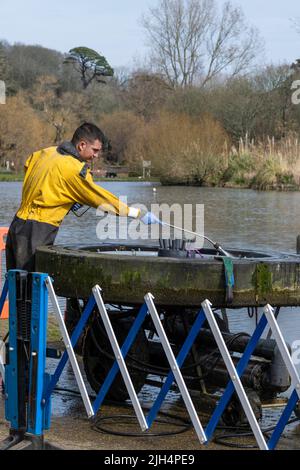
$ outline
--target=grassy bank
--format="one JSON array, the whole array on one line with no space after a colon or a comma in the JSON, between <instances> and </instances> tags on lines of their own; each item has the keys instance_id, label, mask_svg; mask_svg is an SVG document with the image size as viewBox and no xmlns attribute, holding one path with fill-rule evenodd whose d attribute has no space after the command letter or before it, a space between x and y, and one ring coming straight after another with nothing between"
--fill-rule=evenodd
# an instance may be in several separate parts
<instances>
[{"instance_id":1,"label":"grassy bank","mask_svg":"<svg viewBox=\"0 0 300 470\"><path fill-rule=\"evenodd\" d=\"M118 177L112 178L98 177L94 177L94 181L101 182L158 182L161 180L157 177L156 179L155 177L151 178L144 179L140 177Z\"/></svg>"},{"instance_id":2,"label":"grassy bank","mask_svg":"<svg viewBox=\"0 0 300 470\"><path fill-rule=\"evenodd\" d=\"M94 180L100 182L145 182L143 181L150 182L159 182L159 178L147 178L145 181L143 178L137 177L118 177L112 178L98 177L94 177ZM23 181L24 177L24 173L1 173L0 171L0 182L16 182Z\"/></svg>"},{"instance_id":3,"label":"grassy bank","mask_svg":"<svg viewBox=\"0 0 300 470\"><path fill-rule=\"evenodd\" d=\"M59 343L61 340L61 336L62 338L60 331L57 321L53 315L49 315L48 317L47 332L47 341L51 343ZM0 337L3 338L6 334L8 330L8 320L4 319L3 318L0 322Z\"/></svg>"},{"instance_id":4,"label":"grassy bank","mask_svg":"<svg viewBox=\"0 0 300 470\"><path fill-rule=\"evenodd\" d=\"M300 142L297 135L291 135L279 141L274 138L268 138L260 142L250 141L247 137L240 140L238 145L230 147L227 141L216 148L203 147L199 144L191 146L187 142L183 153L175 147L168 158L170 150L167 144L161 151L160 158L153 156L153 171L161 176L144 179L138 176L108 178L95 176L95 182L160 182L164 185L209 186L210 187L247 188L263 190L300 191ZM23 173L10 173L0 172L0 181L23 181ZM156 153L159 157L159 148Z\"/></svg>"},{"instance_id":5,"label":"grassy bank","mask_svg":"<svg viewBox=\"0 0 300 470\"><path fill-rule=\"evenodd\" d=\"M219 181L208 181L200 184L196 179L190 178L187 180L182 180L174 177L170 178L166 177L161 180L158 178L152 178L145 180L134 177L110 178L94 178L94 181L99 182L147 182L160 183L166 186L193 186L216 187L223 187L237 189L249 189L287 191L300 191L300 177L296 177L291 173L277 169L273 162L268 161L262 171L254 174L243 167L234 163L234 171L229 168L224 178L220 178ZM0 174L0 182L22 182L24 178L23 174L13 175ZM229 179L227 175L229 172L231 173Z\"/></svg>"},{"instance_id":6,"label":"grassy bank","mask_svg":"<svg viewBox=\"0 0 300 470\"><path fill-rule=\"evenodd\" d=\"M238 146L229 148L225 146L223 152L199 155L199 161L194 154L193 165L186 165L185 160L180 161L169 171L162 170L162 184L169 185L184 185L237 188L247 188L259 190L300 191L300 143L297 136L291 136L279 141L269 138L262 142L257 142L241 139Z\"/></svg>"},{"instance_id":7,"label":"grassy bank","mask_svg":"<svg viewBox=\"0 0 300 470\"><path fill-rule=\"evenodd\" d=\"M223 185L229 187L243 187L261 190L300 190L300 146L298 141L298 137L288 137L278 142L273 138L269 138L264 142L255 143L254 141L240 140L239 147L232 152L228 159L228 164L226 169L220 180Z\"/></svg>"},{"instance_id":8,"label":"grassy bank","mask_svg":"<svg viewBox=\"0 0 300 470\"><path fill-rule=\"evenodd\" d=\"M12 182L23 181L24 175L23 173L1 173L0 171L0 182Z\"/></svg>"}]
</instances>

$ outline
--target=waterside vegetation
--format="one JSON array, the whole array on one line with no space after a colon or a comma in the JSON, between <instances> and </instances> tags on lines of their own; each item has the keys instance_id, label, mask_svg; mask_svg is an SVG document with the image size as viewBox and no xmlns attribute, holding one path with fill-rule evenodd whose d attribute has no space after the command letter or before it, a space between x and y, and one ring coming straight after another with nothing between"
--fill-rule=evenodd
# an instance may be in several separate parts
<instances>
[{"instance_id":1,"label":"waterside vegetation","mask_svg":"<svg viewBox=\"0 0 300 470\"><path fill-rule=\"evenodd\" d=\"M111 67L107 59L99 53L86 47L75 47L65 54L36 45L10 44L4 41L0 42L0 79L6 83L6 105L0 105L0 181L21 180L25 160L35 149L51 146L71 137L73 130L84 121L93 121L103 129L107 137L107 144L103 156L95 165L95 170L109 166L126 167L128 179L149 175L143 168L143 162L151 162L151 176L166 184L255 188L260 190L279 189L300 189L300 105L299 94L293 85L300 79L300 60L292 65L287 63L256 65L263 47L259 32L250 26L240 8L226 1L219 10L216 0L158 0L158 5L149 9L142 22L146 37L149 41L149 59L131 69ZM163 42L169 36L168 45Z\"/></svg>"}]
</instances>

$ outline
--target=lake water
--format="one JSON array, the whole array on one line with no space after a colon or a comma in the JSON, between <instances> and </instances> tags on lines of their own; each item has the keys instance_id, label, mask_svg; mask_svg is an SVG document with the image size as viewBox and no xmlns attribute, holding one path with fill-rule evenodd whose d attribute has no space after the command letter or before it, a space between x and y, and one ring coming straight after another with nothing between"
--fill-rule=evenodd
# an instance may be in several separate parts
<instances>
[{"instance_id":1,"label":"lake water","mask_svg":"<svg viewBox=\"0 0 300 470\"><path fill-rule=\"evenodd\" d=\"M205 212L205 234L220 243L225 249L232 247L266 250L270 249L287 252L296 252L296 238L300 231L300 192L261 192L249 190L185 187L163 187L157 184L140 182L121 183L117 182L105 182L100 185L117 195L127 195L129 204L143 203L150 209L151 203L184 204L204 204ZM66 217L59 231L56 243L76 243L95 244L99 243L96 233L96 228L98 221L96 210L92 209L80 219L71 214ZM22 187L21 183L8 183L2 182L0 186L0 226L8 226L12 219L19 205ZM300 308L282 308L279 318L279 322L285 339L291 344L300 340ZM245 309L229 311L229 321L231 330L235 332L240 331L252 332L255 326L255 317L249 318Z\"/></svg>"},{"instance_id":2,"label":"lake water","mask_svg":"<svg viewBox=\"0 0 300 470\"><path fill-rule=\"evenodd\" d=\"M300 192L262 192L250 190L225 189L219 188L177 187L164 187L157 184L144 182L105 182L100 185L118 196L127 196L129 205L144 204L150 209L151 204L155 203L178 204L204 204L205 234L214 240L218 241L224 248L233 247L263 250L277 250L287 252L296 252L296 238L300 231ZM71 213L64 219L55 243L72 243L99 244L95 228L100 219L93 208L79 219ZM8 183L2 182L0 186L0 226L8 226L20 204L22 183ZM287 341L291 342L300 339L300 308L284 309L278 320L284 329ZM255 318L250 319L238 310L233 310L229 315L232 331L245 330L249 332L254 328Z\"/></svg>"}]
</instances>

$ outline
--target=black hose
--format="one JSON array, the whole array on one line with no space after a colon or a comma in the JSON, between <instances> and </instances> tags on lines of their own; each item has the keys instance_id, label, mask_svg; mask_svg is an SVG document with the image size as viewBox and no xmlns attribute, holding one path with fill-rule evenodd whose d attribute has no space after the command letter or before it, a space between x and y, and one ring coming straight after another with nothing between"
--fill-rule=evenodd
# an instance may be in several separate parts
<instances>
[{"instance_id":1,"label":"black hose","mask_svg":"<svg viewBox=\"0 0 300 470\"><path fill-rule=\"evenodd\" d=\"M259 447L256 445L238 444L235 442L224 442L224 440L235 438L253 437L253 432L249 431L250 432L238 433L233 433L220 436L216 436L213 440L213 442L224 446L233 448L238 449L255 449ZM275 429L276 425L262 430L262 433L266 436L264 437L268 438L267 434L271 432ZM293 418L287 422L286 426L295 422L296 422L300 421L300 418Z\"/></svg>"},{"instance_id":2,"label":"black hose","mask_svg":"<svg viewBox=\"0 0 300 470\"><path fill-rule=\"evenodd\" d=\"M101 424L103 421L114 420L118 420L118 426L120 426L120 422L124 419L127 426L129 420L134 419L136 422L136 416L128 415L116 415L114 416L104 416L96 419L92 426L92 430L104 433L118 436L135 437L139 438L140 437L144 438L147 437L157 437L170 436L180 434L186 432L192 428L192 424L178 417L172 416L170 420L159 418L154 421L160 424L167 425L171 425L182 429L177 429L173 431L157 432L152 432L146 431L142 433L140 432L128 432L115 431L105 427Z\"/></svg>"},{"instance_id":3,"label":"black hose","mask_svg":"<svg viewBox=\"0 0 300 470\"><path fill-rule=\"evenodd\" d=\"M185 432L192 428L192 424L189 418L180 417L167 412L160 411L158 415L169 417L169 421L159 418L155 421L164 424L169 424L183 428L180 430L157 433L159 432L153 433L148 432L144 433L134 433L109 430L100 424L101 422L116 419L129 419L129 420L137 418L131 415L122 415L106 416L95 418L91 428L96 432L100 432L118 436L139 437L160 437L180 434ZM250 430L248 425L244 426L232 426L220 425L215 428L218 430L238 430L243 431L233 433L220 435L213 438L212 442L227 447L238 449L257 449L258 445L246 444L239 444L235 442L226 442L227 439L238 438L253 437L253 432ZM67 392L79 396L80 392L70 389L56 387L53 391L60 392ZM106 400L106 403L121 407L132 407L128 403ZM267 437L267 433L272 432L275 428L277 425L262 429L262 433ZM289 419L287 425L300 421L300 418L295 418ZM149 408L142 407L144 410L149 411ZM91 399L95 399L95 396L90 396ZM206 427L207 423L202 426Z\"/></svg>"},{"instance_id":4,"label":"black hose","mask_svg":"<svg viewBox=\"0 0 300 470\"><path fill-rule=\"evenodd\" d=\"M106 428L99 423L110 420L118 420L118 424L123 419L131 420L134 419L136 420L136 416L130 415L125 415L103 416L95 418L91 426L92 430L113 435L133 437L158 437L175 435L183 433L192 428L192 423L183 417L179 417L167 412L160 411L158 415L164 416L169 419L165 419L159 418L155 420L156 423L172 425L183 429L178 429L176 431L156 432L137 433L114 431ZM80 396L80 392L72 389L55 387L54 392L61 393L59 392L64 392L78 396ZM106 400L106 403L115 406L130 408L132 407L128 403ZM88 395L90 399L95 399L96 397L92 395ZM148 407L143 410L149 411Z\"/></svg>"}]
</instances>

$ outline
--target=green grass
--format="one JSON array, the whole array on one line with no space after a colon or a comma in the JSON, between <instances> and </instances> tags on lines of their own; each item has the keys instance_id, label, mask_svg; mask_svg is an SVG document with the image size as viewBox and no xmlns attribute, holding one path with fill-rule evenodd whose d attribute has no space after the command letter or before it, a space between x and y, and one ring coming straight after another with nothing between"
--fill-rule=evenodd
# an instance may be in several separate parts
<instances>
[{"instance_id":1,"label":"green grass","mask_svg":"<svg viewBox=\"0 0 300 470\"><path fill-rule=\"evenodd\" d=\"M117 177L113 178L99 177L93 177L94 181L98 181L113 182L158 182L161 180L157 177L154 177L145 179L137 177Z\"/></svg>"},{"instance_id":2,"label":"green grass","mask_svg":"<svg viewBox=\"0 0 300 470\"><path fill-rule=\"evenodd\" d=\"M62 336L57 322L54 316L52 315L48 315L47 334L47 342L58 342L61 340ZM8 320L4 319L6 320L0 320L0 336L3 338L8 330L9 325L8 324Z\"/></svg>"},{"instance_id":3,"label":"green grass","mask_svg":"<svg viewBox=\"0 0 300 470\"><path fill-rule=\"evenodd\" d=\"M295 183L292 173L283 173L279 171L275 172L273 168L270 168L270 165L266 165L254 176L249 177L249 168L243 164L245 162L235 162L235 165L229 165L229 168L225 172L220 182L215 182L214 187L223 186L235 188L249 188L265 190L272 189L277 189L286 190L291 189L296 190L300 190L300 186ZM118 177L114 178L94 177L94 181L99 182L151 182L156 183L160 182L160 177L153 177L145 179L137 177ZM22 182L24 178L24 173L0 173L0 182ZM164 180L161 184L167 184ZM177 180L175 184L181 184ZM189 186L185 181L184 185Z\"/></svg>"},{"instance_id":4,"label":"green grass","mask_svg":"<svg viewBox=\"0 0 300 470\"><path fill-rule=\"evenodd\" d=\"M153 182L159 182L159 178L156 177L144 179L136 177L120 177L112 178L98 177L94 177L94 180L99 182L103 181L108 182L138 182L142 181ZM24 173L1 173L0 171L0 182L14 182L23 181L24 177Z\"/></svg>"},{"instance_id":5,"label":"green grass","mask_svg":"<svg viewBox=\"0 0 300 470\"><path fill-rule=\"evenodd\" d=\"M0 171L0 182L12 182L23 181L24 177L24 174L22 173L1 173Z\"/></svg>"},{"instance_id":6,"label":"green grass","mask_svg":"<svg viewBox=\"0 0 300 470\"><path fill-rule=\"evenodd\" d=\"M62 336L57 322L54 316L50 315L48 315L47 334L47 342L57 342L61 340Z\"/></svg>"}]
</instances>

